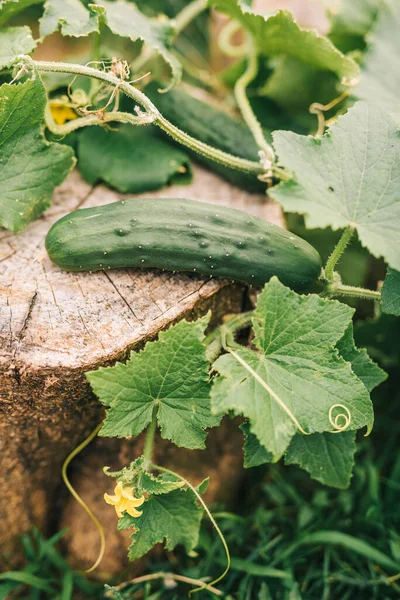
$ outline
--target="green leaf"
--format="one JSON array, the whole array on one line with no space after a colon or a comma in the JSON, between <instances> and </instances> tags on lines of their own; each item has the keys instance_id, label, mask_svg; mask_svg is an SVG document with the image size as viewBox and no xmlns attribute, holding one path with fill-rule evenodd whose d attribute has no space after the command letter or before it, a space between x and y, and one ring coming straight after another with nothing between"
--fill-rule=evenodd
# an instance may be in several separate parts
<instances>
[{"instance_id":1,"label":"green leaf","mask_svg":"<svg viewBox=\"0 0 400 600\"><path fill-rule=\"evenodd\" d=\"M340 354L346 361L351 363L352 370L363 383L369 392L370 392L381 383L387 379L387 375L369 356L365 348L360 349L355 346L353 331L353 324L351 323L346 330L343 336L338 342L336 346Z\"/></svg>"},{"instance_id":2,"label":"green leaf","mask_svg":"<svg viewBox=\"0 0 400 600\"><path fill-rule=\"evenodd\" d=\"M285 464L289 465L296 464L309 473L312 478L325 485L343 489L348 487L350 482L352 470L354 465L354 456L356 447L355 442L355 431L345 431L338 434L333 434L328 432L315 434L308 436L298 434L294 436L285 455Z\"/></svg>"},{"instance_id":3,"label":"green leaf","mask_svg":"<svg viewBox=\"0 0 400 600\"><path fill-rule=\"evenodd\" d=\"M124 485L137 489L137 496L140 497L145 492L150 495L157 494L164 494L180 488L184 485L184 482L172 474L167 473L163 473L157 476L154 475L146 468L144 456L140 456L127 467L115 472L111 472L108 467L103 468L104 473L109 476L115 478Z\"/></svg>"},{"instance_id":4,"label":"green leaf","mask_svg":"<svg viewBox=\"0 0 400 600\"><path fill-rule=\"evenodd\" d=\"M310 433L319 433L333 429L332 421L344 410L336 405L344 405L351 415L350 429L356 429L366 426L370 429L373 421L372 405L367 390L351 369L351 365L340 358L334 346L343 335L350 322L353 310L340 302L324 300L315 295L300 296L282 285L277 278L273 277L258 297L253 326L255 334L254 342L260 353L244 348L222 356L212 366L222 375L214 381L211 396L212 408L216 413L231 410L248 418L250 422L250 430L274 457L275 462L285 452L292 438L300 428Z\"/></svg>"},{"instance_id":5,"label":"green leaf","mask_svg":"<svg viewBox=\"0 0 400 600\"><path fill-rule=\"evenodd\" d=\"M96 11L114 34L128 38L133 41L141 40L147 45L158 53L170 67L172 74L172 84L179 82L182 74L182 68L180 63L170 50L174 34L174 30L170 21L163 21L149 18L139 11L135 4L121 0L113 2L106 0L102 0L91 6L92 10Z\"/></svg>"},{"instance_id":6,"label":"green leaf","mask_svg":"<svg viewBox=\"0 0 400 600\"><path fill-rule=\"evenodd\" d=\"M246 421L239 427L244 433L245 438L244 449L244 468L250 468L258 466L262 464L268 463L273 461L273 455L262 445L260 443L255 435L250 432L250 424Z\"/></svg>"},{"instance_id":7,"label":"green leaf","mask_svg":"<svg viewBox=\"0 0 400 600\"><path fill-rule=\"evenodd\" d=\"M130 125L124 125L119 127L117 131L110 131L100 127L87 127L80 135L78 141L78 166L84 178L92 185L101 179L112 187L123 193L140 193L157 189L172 183L188 183L191 179L190 163L186 153L159 137L151 127L134 127Z\"/></svg>"},{"instance_id":8,"label":"green leaf","mask_svg":"<svg viewBox=\"0 0 400 600\"><path fill-rule=\"evenodd\" d=\"M400 2L396 1L382 3L374 29L367 37L369 49L364 58L359 86L355 90L355 94L358 98L377 103L384 109L391 113L397 122L400 123L400 39L398 34L400 27Z\"/></svg>"},{"instance_id":9,"label":"green leaf","mask_svg":"<svg viewBox=\"0 0 400 600\"><path fill-rule=\"evenodd\" d=\"M0 70L9 67L14 61L17 56L31 53L36 46L36 42L32 36L31 29L26 26L21 27L11 27L3 29L0 33Z\"/></svg>"},{"instance_id":10,"label":"green leaf","mask_svg":"<svg viewBox=\"0 0 400 600\"><path fill-rule=\"evenodd\" d=\"M323 137L304 136L282 131L273 133L274 144L282 164L295 172L296 179L282 183L268 192L288 211L304 214L307 227L323 227L330 226L334 229L350 226L356 227L361 242L377 257L383 256L393 267L400 269L400 238L397 225L400 221L400 198L397 180L400 161L400 139L397 125L389 115L376 106L372 106L359 102L337 121Z\"/></svg>"},{"instance_id":11,"label":"green leaf","mask_svg":"<svg viewBox=\"0 0 400 600\"><path fill-rule=\"evenodd\" d=\"M240 22L253 36L259 53L270 57L283 56L291 56L320 70L333 71L337 76L348 84L354 85L354 81L359 79L359 68L353 60L343 54L326 38L314 30L306 30L299 27L290 11L279 11L274 14L257 14L237 0L208 0L210 5L227 14L232 18Z\"/></svg>"},{"instance_id":12,"label":"green leaf","mask_svg":"<svg viewBox=\"0 0 400 600\"><path fill-rule=\"evenodd\" d=\"M41 3L43 0L2 0L0 3L0 26L7 22L13 17L28 7L32 5Z\"/></svg>"},{"instance_id":13,"label":"green leaf","mask_svg":"<svg viewBox=\"0 0 400 600\"><path fill-rule=\"evenodd\" d=\"M46 0L44 7L44 12L42 16L39 20L40 30L40 36L43 38L55 32L60 28L61 34L65 36L70 36L77 37L86 36L93 32L99 32L98 16L86 8L80 0Z\"/></svg>"},{"instance_id":14,"label":"green leaf","mask_svg":"<svg viewBox=\"0 0 400 600\"><path fill-rule=\"evenodd\" d=\"M49 206L54 188L62 182L75 163L73 150L67 146L56 143L49 143L45 141L41 130L46 102L46 93L41 80L37 78L18 85L3 84L0 89L0 224L13 232L21 230Z\"/></svg>"},{"instance_id":15,"label":"green leaf","mask_svg":"<svg viewBox=\"0 0 400 600\"><path fill-rule=\"evenodd\" d=\"M176 490L166 494L151 496L141 507L142 515L136 519L126 513L119 521L118 527L119 531L133 526L135 530L131 537L133 541L129 549L129 559L133 561L146 554L155 544L165 542L166 550L173 550L178 544L182 544L188 553L195 547L198 541L200 524L202 517L202 509L197 505L195 496L191 490Z\"/></svg>"},{"instance_id":16,"label":"green leaf","mask_svg":"<svg viewBox=\"0 0 400 600\"><path fill-rule=\"evenodd\" d=\"M110 407L103 427L99 436L135 437L152 421L153 409L156 413L162 437L169 439L179 446L190 448L203 448L206 435L204 429L218 425L221 417L210 415L210 384L208 371L209 365L202 342L209 317L205 316L195 322L182 321L165 332L160 333L158 341L147 343L143 351L131 354L129 361L125 364L118 363L113 367L103 368L86 374L93 390L103 404Z\"/></svg>"},{"instance_id":17,"label":"green leaf","mask_svg":"<svg viewBox=\"0 0 400 600\"><path fill-rule=\"evenodd\" d=\"M382 287L381 308L384 313L400 316L400 272L390 268L388 268L384 283Z\"/></svg>"}]
</instances>

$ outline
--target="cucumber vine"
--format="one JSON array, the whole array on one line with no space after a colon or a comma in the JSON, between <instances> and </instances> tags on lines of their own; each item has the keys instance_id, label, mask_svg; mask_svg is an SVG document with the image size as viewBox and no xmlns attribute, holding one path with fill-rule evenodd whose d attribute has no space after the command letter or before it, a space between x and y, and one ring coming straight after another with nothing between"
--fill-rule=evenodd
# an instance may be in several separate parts
<instances>
[{"instance_id":1,"label":"cucumber vine","mask_svg":"<svg viewBox=\"0 0 400 600\"><path fill-rule=\"evenodd\" d=\"M40 60L30 57L37 44L28 27L7 27L0 34L0 73L5 83L0 87L0 133L5 134L0 163L5 199L0 204L0 224L16 233L48 208L54 188L62 182L77 161L67 136L76 133L79 146L83 129L118 124L117 133L143 126L152 133L155 128L191 152L228 169L236 170L258 184L289 213L300 213L307 229L328 228L342 232L310 294L297 294L274 276L264 285L251 309L237 315L226 315L220 325L209 330L210 314L173 325L124 362L85 373L88 381L105 410L105 418L65 460L61 473L66 486L90 517L100 533L99 555L87 574L97 568L104 555L106 540L102 525L71 484L66 470L73 458L97 436L134 438L146 431L142 455L117 472L104 472L117 480L115 498L106 494L106 501L118 508L118 528L132 530L129 558L133 561L147 554L159 542L169 551L182 544L189 554L198 544L200 525L204 512L220 538L226 556L226 569L214 581L161 572L136 577L130 584L162 579L196 586L190 593L206 590L219 597L223 593L215 587L226 575L232 563L227 541L203 497L208 480L196 484L154 460L156 435L188 450L204 448L208 430L218 426L224 417L240 416L244 440L245 467L283 461L300 466L320 483L341 489L349 486L354 460L356 432L366 428L366 436L372 431L374 416L370 393L387 375L365 352L356 347L353 328L354 309L335 298L372 300L378 312L399 316L400 281L399 204L395 172L400 156L397 103L380 103L371 91L382 76L376 65L377 48L368 49L360 68L353 52L345 53L327 36L299 26L288 10L262 15L238 0L193 0L172 18L151 19L143 13L150 7L123 1L88 4L75 0L82 16L78 24L61 0L52 0L52 7L47 3L39 25L41 40L61 27L62 33L76 37L92 35L92 60L86 64ZM180 107L175 107L179 119L167 119L147 84L149 79L165 82L165 66L171 71L170 81L158 92L168 95L181 78L216 92L242 122L230 121L235 136L220 130L221 148L204 140L179 123ZM219 50L233 62L222 72L205 74L200 49L195 49L196 62L187 57L182 38L210 9L224 14L227 20L218 35ZM356 234L366 250L389 265L387 279L375 289L344 284L337 267ZM131 41L135 57L102 59L104 30L108 29L117 50L120 37ZM287 72L300 88L314 82L298 102ZM256 150L239 147L243 126ZM400 9L386 5L379 8L385 16L389 10L400 25ZM68 76L65 84L46 83L46 77L58 74ZM106 591L106 598L126 588L127 582ZM269 127L272 112L279 106L278 125ZM8 2L4 3L0 17L7 20ZM47 177L38 181L34 173L46 170ZM336 109L334 116L325 122L325 112ZM128 512L121 497L136 508ZM340 454L345 459L338 464L331 457ZM231 250L224 249L223 260L231 258ZM298 105L304 101L308 109L302 112ZM13 152L21 143L24 153ZM186 162L177 169L187 173ZM255 99L265 103L261 110ZM204 123L211 130L216 123Z\"/></svg>"}]
</instances>

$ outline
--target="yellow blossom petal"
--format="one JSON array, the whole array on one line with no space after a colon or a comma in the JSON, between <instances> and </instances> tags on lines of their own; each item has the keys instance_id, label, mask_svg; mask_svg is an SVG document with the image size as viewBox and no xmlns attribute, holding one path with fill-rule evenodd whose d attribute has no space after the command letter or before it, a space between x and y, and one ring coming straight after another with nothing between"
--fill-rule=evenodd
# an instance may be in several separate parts
<instances>
[{"instance_id":1,"label":"yellow blossom petal","mask_svg":"<svg viewBox=\"0 0 400 600\"><path fill-rule=\"evenodd\" d=\"M63 125L67 121L73 120L79 117L70 107L62 103L55 102L51 102L50 109L52 116L54 120L57 125Z\"/></svg>"},{"instance_id":2,"label":"yellow blossom petal","mask_svg":"<svg viewBox=\"0 0 400 600\"><path fill-rule=\"evenodd\" d=\"M120 498L116 495L112 496L106 493L104 495L104 499L107 504L114 505L118 503Z\"/></svg>"},{"instance_id":3,"label":"yellow blossom petal","mask_svg":"<svg viewBox=\"0 0 400 600\"><path fill-rule=\"evenodd\" d=\"M117 515L120 519L125 511L133 517L139 517L142 513L141 511L137 511L135 507L141 506L145 500L144 496L137 498L133 495L134 491L131 487L124 487L121 482L118 482L114 490L114 495L104 494L104 500L109 504L114 506Z\"/></svg>"},{"instance_id":4,"label":"yellow blossom petal","mask_svg":"<svg viewBox=\"0 0 400 600\"><path fill-rule=\"evenodd\" d=\"M142 515L142 511L138 511L135 507L130 505L126 509L126 513L127 511L129 515L136 518Z\"/></svg>"}]
</instances>

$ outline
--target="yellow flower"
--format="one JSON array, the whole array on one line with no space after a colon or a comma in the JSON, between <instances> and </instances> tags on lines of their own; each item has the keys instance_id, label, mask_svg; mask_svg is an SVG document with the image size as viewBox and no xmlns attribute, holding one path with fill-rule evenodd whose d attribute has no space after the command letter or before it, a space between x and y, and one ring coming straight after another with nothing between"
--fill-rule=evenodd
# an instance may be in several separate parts
<instances>
[{"instance_id":1,"label":"yellow flower","mask_svg":"<svg viewBox=\"0 0 400 600\"><path fill-rule=\"evenodd\" d=\"M63 125L67 121L73 120L79 117L72 109L72 108L64 104L63 102L51 101L50 104L50 109L53 119L57 125Z\"/></svg>"},{"instance_id":2,"label":"yellow flower","mask_svg":"<svg viewBox=\"0 0 400 600\"><path fill-rule=\"evenodd\" d=\"M133 488L129 487L124 487L121 482L118 482L114 490L114 497L106 493L104 495L104 500L109 504L114 506L118 517L121 518L126 511L130 516L135 517L141 516L142 512L135 509L142 505L145 500L144 496L137 498L133 495Z\"/></svg>"}]
</instances>

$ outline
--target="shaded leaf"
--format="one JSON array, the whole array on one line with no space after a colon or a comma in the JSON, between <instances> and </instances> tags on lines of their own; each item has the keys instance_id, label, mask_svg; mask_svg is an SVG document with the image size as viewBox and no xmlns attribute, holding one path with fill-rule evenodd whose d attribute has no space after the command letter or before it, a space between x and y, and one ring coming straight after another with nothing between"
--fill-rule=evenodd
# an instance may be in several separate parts
<instances>
[{"instance_id":1,"label":"shaded leaf","mask_svg":"<svg viewBox=\"0 0 400 600\"><path fill-rule=\"evenodd\" d=\"M400 39L398 34L400 27L400 4L397 0L391 1L382 2L375 26L367 38L369 48L363 59L360 83L353 93L359 98L371 102L375 102L392 114L398 123L400 122Z\"/></svg>"},{"instance_id":2,"label":"shaded leaf","mask_svg":"<svg viewBox=\"0 0 400 600\"><path fill-rule=\"evenodd\" d=\"M370 358L365 348L360 349L355 346L353 334L353 324L351 323L346 330L343 336L336 345L340 354L346 361L351 363L352 370L363 383L369 392L370 392L387 378L387 374Z\"/></svg>"},{"instance_id":3,"label":"shaded leaf","mask_svg":"<svg viewBox=\"0 0 400 600\"><path fill-rule=\"evenodd\" d=\"M44 7L44 12L39 21L41 38L43 38L55 32L60 29L62 35L77 37L86 36L91 33L99 31L98 19L98 15L93 13L84 6L80 0L46 0Z\"/></svg>"},{"instance_id":4,"label":"shaded leaf","mask_svg":"<svg viewBox=\"0 0 400 600\"><path fill-rule=\"evenodd\" d=\"M296 464L309 473L311 477L325 485L343 489L348 487L350 482L352 470L354 465L354 456L356 448L354 431L345 431L338 434L333 434L328 432L315 434L308 436L298 434L294 436L285 455L285 464Z\"/></svg>"},{"instance_id":5,"label":"shaded leaf","mask_svg":"<svg viewBox=\"0 0 400 600\"><path fill-rule=\"evenodd\" d=\"M0 91L0 224L14 232L21 230L49 206L54 188L62 182L75 163L73 150L67 146L55 143L49 143L45 141L41 130L46 102L46 94L42 83L38 77L17 85L2 84Z\"/></svg>"},{"instance_id":6,"label":"shaded leaf","mask_svg":"<svg viewBox=\"0 0 400 600\"><path fill-rule=\"evenodd\" d=\"M320 70L333 71L348 84L354 85L359 77L359 68L353 60L343 54L333 45L331 41L314 30L301 29L297 24L292 14L288 11L281 11L264 15L256 13L236 0L208 0L210 5L227 14L232 18L240 22L253 36L258 50L261 54L272 57L285 55L293 57Z\"/></svg>"},{"instance_id":7,"label":"shaded leaf","mask_svg":"<svg viewBox=\"0 0 400 600\"><path fill-rule=\"evenodd\" d=\"M0 26L7 22L13 17L27 8L32 5L41 3L44 0L1 0L0 5Z\"/></svg>"},{"instance_id":8,"label":"shaded leaf","mask_svg":"<svg viewBox=\"0 0 400 600\"><path fill-rule=\"evenodd\" d=\"M296 179L279 184L268 193L288 211L304 214L307 227L323 227L330 226L335 229L350 226L356 228L361 242L377 257L383 256L393 267L400 268L400 237L397 232L400 219L400 198L397 181L400 175L400 140L397 125L389 115L376 106L372 106L359 102L337 121L323 137L304 136L282 131L273 133L274 144L282 164L294 171Z\"/></svg>"},{"instance_id":9,"label":"shaded leaf","mask_svg":"<svg viewBox=\"0 0 400 600\"><path fill-rule=\"evenodd\" d=\"M134 127L130 125L122 125L115 131L107 130L101 127L87 127L80 135L78 141L78 166L83 176L91 185L101 180L122 193L140 193L157 189L172 183L189 183L191 179L190 161L184 151L170 144L155 133L151 127Z\"/></svg>"},{"instance_id":10,"label":"shaded leaf","mask_svg":"<svg viewBox=\"0 0 400 600\"><path fill-rule=\"evenodd\" d=\"M386 277L382 289L382 293L381 308L384 313L400 316L400 272L390 268L387 271Z\"/></svg>"},{"instance_id":11,"label":"shaded leaf","mask_svg":"<svg viewBox=\"0 0 400 600\"><path fill-rule=\"evenodd\" d=\"M3 29L0 33L0 69L3 69L12 65L15 59L19 55L28 54L32 52L36 46L36 42L33 38L30 28L26 26L21 27L11 27Z\"/></svg>"},{"instance_id":12,"label":"shaded leaf","mask_svg":"<svg viewBox=\"0 0 400 600\"><path fill-rule=\"evenodd\" d=\"M244 433L245 438L244 449L244 468L250 468L258 466L262 464L268 463L273 461L273 455L263 446L260 443L255 435L250 432L250 423L246 422L239 427Z\"/></svg>"},{"instance_id":13,"label":"shaded leaf","mask_svg":"<svg viewBox=\"0 0 400 600\"><path fill-rule=\"evenodd\" d=\"M113 33L120 36L129 38L131 41L142 40L147 45L158 53L170 67L172 74L172 82L176 83L181 79L182 69L180 62L172 53L170 49L173 40L174 30L170 21L163 21L149 18L139 11L135 4L121 0L117 0L113 2L106 0L102 0L90 6L97 12Z\"/></svg>"}]
</instances>

